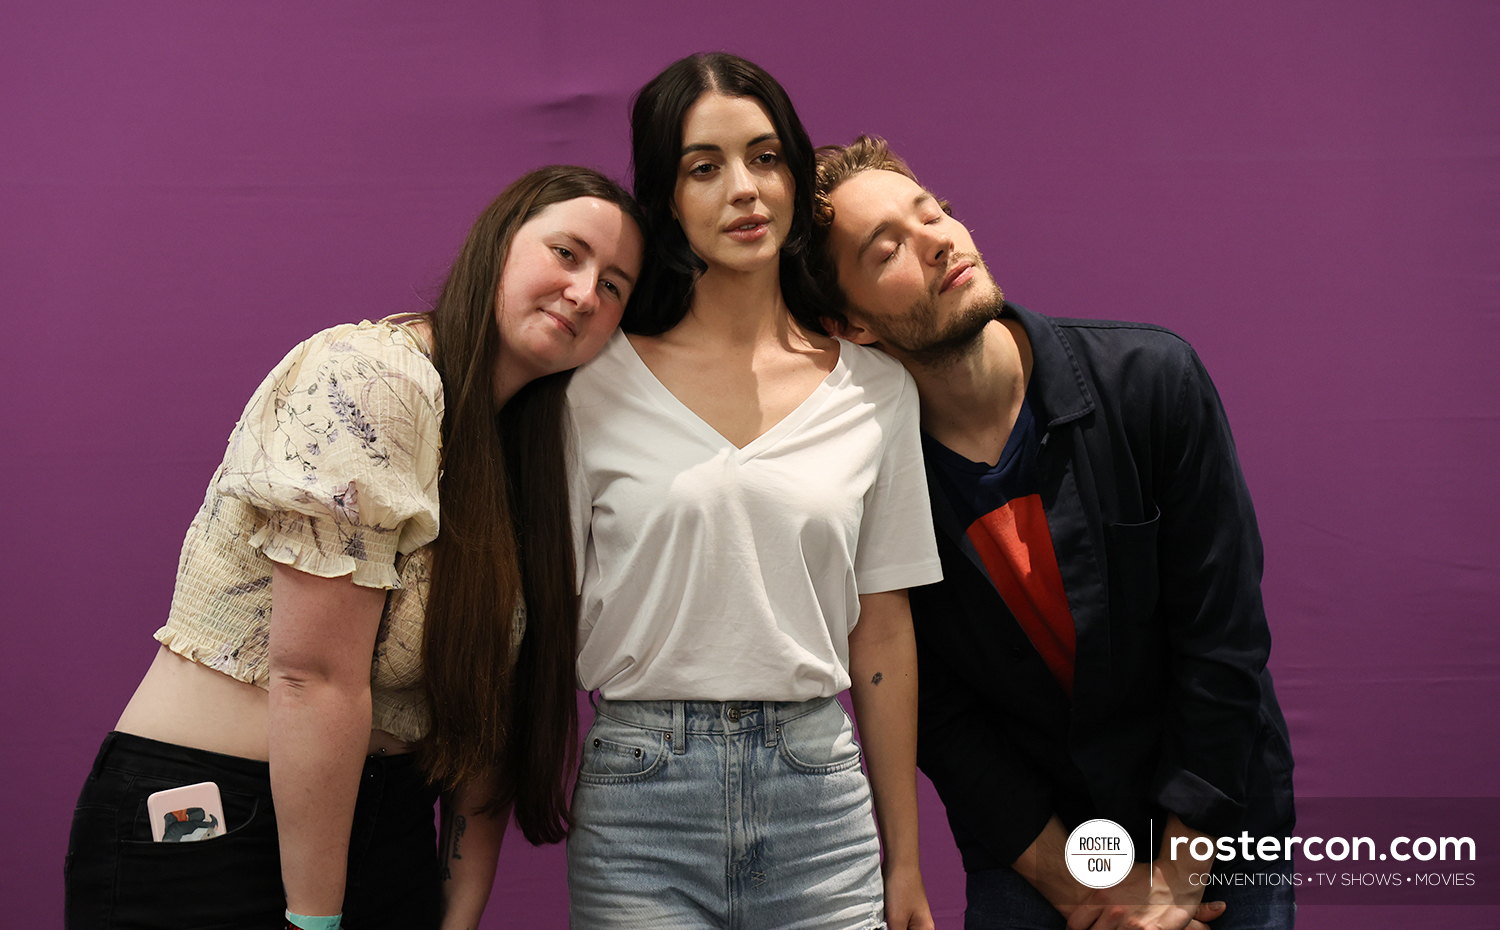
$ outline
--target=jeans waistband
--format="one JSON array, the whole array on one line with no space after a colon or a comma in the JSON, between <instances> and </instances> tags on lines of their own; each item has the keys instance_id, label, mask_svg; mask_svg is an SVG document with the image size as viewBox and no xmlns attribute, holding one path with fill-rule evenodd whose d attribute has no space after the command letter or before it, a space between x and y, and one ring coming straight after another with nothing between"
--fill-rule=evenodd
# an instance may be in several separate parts
<instances>
[{"instance_id":1,"label":"jeans waistband","mask_svg":"<svg viewBox=\"0 0 1500 930\"><path fill-rule=\"evenodd\" d=\"M674 729L675 716L680 713L686 732L701 734L729 734L761 728L768 722L788 721L815 711L834 700L831 696L799 702L757 701L615 701L600 699L596 706L596 713L624 723L647 729L670 731Z\"/></svg>"},{"instance_id":2,"label":"jeans waistband","mask_svg":"<svg viewBox=\"0 0 1500 930\"><path fill-rule=\"evenodd\" d=\"M92 769L95 774L105 769L138 773L158 770L164 765L177 769L202 769L205 773L213 772L203 780L223 781L227 778L236 781L240 790L255 792L269 789L269 762L214 752L160 741L124 732L112 731L104 738Z\"/></svg>"},{"instance_id":3,"label":"jeans waistband","mask_svg":"<svg viewBox=\"0 0 1500 930\"><path fill-rule=\"evenodd\" d=\"M178 778L192 778L201 773L199 780L216 782L223 789L244 793L268 795L270 791L269 762L174 744L118 731L111 731L102 742L91 772L95 777L105 769L135 774L156 774L165 770L179 773ZM417 783L425 783L425 777L416 766L414 753L366 756L366 767L378 766L390 776Z\"/></svg>"},{"instance_id":4,"label":"jeans waistband","mask_svg":"<svg viewBox=\"0 0 1500 930\"><path fill-rule=\"evenodd\" d=\"M835 701L831 696L799 702L755 701L615 701L601 699L596 706L596 714L627 725L667 733L677 755L686 752L688 735L713 736L731 736L763 731L766 745L776 745L780 724L815 712Z\"/></svg>"}]
</instances>

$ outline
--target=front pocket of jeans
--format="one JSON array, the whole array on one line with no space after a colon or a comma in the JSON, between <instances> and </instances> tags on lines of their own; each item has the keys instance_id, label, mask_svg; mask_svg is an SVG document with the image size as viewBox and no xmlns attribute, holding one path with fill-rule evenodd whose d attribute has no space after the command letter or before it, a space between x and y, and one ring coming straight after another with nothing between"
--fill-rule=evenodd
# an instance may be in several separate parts
<instances>
[{"instance_id":1,"label":"front pocket of jeans","mask_svg":"<svg viewBox=\"0 0 1500 930\"><path fill-rule=\"evenodd\" d=\"M664 733L645 730L632 731L624 734L612 730L613 739L597 733L601 728L596 725L585 743L579 781L592 784L617 784L643 781L653 776L665 766L668 752Z\"/></svg>"},{"instance_id":2,"label":"front pocket of jeans","mask_svg":"<svg viewBox=\"0 0 1500 930\"><path fill-rule=\"evenodd\" d=\"M853 737L852 727L840 706L831 701L828 706L782 724L779 729L778 750L780 757L794 770L808 774L830 774L857 768L861 760L860 747Z\"/></svg>"}]
</instances>

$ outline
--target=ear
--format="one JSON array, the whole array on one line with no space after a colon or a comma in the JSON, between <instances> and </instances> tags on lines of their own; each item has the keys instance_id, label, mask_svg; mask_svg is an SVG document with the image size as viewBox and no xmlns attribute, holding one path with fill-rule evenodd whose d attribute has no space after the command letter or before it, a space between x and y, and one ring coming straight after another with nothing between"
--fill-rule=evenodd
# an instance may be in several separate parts
<instances>
[{"instance_id":1,"label":"ear","mask_svg":"<svg viewBox=\"0 0 1500 930\"><path fill-rule=\"evenodd\" d=\"M873 345L878 341L878 337L867 328L860 323L856 317L846 315L847 322L841 322L832 317L827 316L821 317L820 321L828 332L832 335L850 342L862 345Z\"/></svg>"}]
</instances>

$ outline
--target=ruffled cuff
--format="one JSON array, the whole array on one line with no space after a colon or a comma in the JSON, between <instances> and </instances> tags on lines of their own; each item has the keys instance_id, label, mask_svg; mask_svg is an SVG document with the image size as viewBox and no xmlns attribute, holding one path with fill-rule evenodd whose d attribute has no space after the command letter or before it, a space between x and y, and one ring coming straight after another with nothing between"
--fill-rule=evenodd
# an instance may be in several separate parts
<instances>
[{"instance_id":1,"label":"ruffled cuff","mask_svg":"<svg viewBox=\"0 0 1500 930\"><path fill-rule=\"evenodd\" d=\"M330 578L351 575L355 584L368 588L399 589L402 585L395 564L398 540L397 531L357 524L342 523L297 512L279 511L260 514L264 521L249 539L249 545L270 560L316 576Z\"/></svg>"}]
</instances>

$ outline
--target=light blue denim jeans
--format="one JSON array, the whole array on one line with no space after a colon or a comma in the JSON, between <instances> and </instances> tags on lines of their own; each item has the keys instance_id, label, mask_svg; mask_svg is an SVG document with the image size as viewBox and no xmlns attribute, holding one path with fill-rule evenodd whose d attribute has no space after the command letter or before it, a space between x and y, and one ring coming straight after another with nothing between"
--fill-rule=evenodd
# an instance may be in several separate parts
<instances>
[{"instance_id":1,"label":"light blue denim jeans","mask_svg":"<svg viewBox=\"0 0 1500 930\"><path fill-rule=\"evenodd\" d=\"M868 786L848 716L832 697L803 702L741 702L601 701L586 740L572 808L575 823L567 847L572 930L603 928L685 928L861 930L884 927L879 850Z\"/></svg>"}]
</instances>

